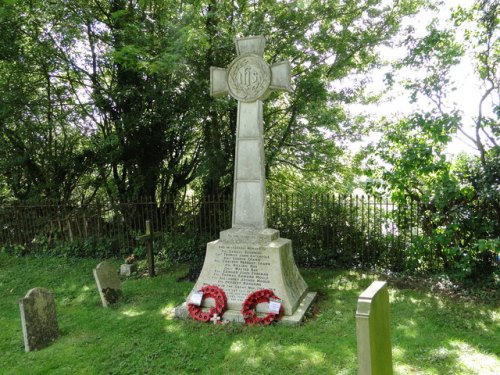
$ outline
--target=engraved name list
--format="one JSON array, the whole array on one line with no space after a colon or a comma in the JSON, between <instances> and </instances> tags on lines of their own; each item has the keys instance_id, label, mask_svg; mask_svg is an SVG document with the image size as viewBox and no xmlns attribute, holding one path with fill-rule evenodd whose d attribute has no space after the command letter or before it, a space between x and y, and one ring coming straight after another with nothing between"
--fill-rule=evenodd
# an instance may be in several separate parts
<instances>
[{"instance_id":1,"label":"engraved name list","mask_svg":"<svg viewBox=\"0 0 500 375\"><path fill-rule=\"evenodd\" d=\"M214 263L220 264L220 267L214 267L213 274L213 278L218 281L218 285L223 288L226 293L229 300L244 300L248 294L253 291L266 288L271 289L271 280L268 278L271 271L271 265L270 256L266 253L264 248L258 245L235 243L220 243L215 253Z\"/></svg>"}]
</instances>

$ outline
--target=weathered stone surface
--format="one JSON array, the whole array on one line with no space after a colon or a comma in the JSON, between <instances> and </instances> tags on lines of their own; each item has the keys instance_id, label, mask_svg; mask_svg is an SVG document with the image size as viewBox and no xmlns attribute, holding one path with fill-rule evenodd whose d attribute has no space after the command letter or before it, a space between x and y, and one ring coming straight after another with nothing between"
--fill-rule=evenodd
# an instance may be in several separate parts
<instances>
[{"instance_id":1,"label":"weathered stone surface","mask_svg":"<svg viewBox=\"0 0 500 375\"><path fill-rule=\"evenodd\" d=\"M133 264L122 264L120 267L120 275L122 276L126 276L126 277L130 276L135 272L137 272L137 264L135 263L131 263Z\"/></svg>"},{"instance_id":2,"label":"weathered stone surface","mask_svg":"<svg viewBox=\"0 0 500 375\"><path fill-rule=\"evenodd\" d=\"M249 294L260 289L272 289L278 297L282 299L285 315L291 315L295 310L304 297L307 291L307 286L296 266L293 257L291 241L283 238L278 238L270 242L260 243L247 241L237 242L226 242L222 239L207 244L207 250L204 265L198 280L188 298L205 284L216 285L224 290L228 299L227 307L231 310L241 310L241 305ZM260 231L254 231L254 237L259 238ZM266 312L266 305L257 311ZM238 230L233 231L237 234L242 232ZM213 302L209 299L206 303Z\"/></svg>"},{"instance_id":3,"label":"weathered stone surface","mask_svg":"<svg viewBox=\"0 0 500 375\"><path fill-rule=\"evenodd\" d=\"M263 59L266 38L259 36L236 39L236 48L238 55L229 66L227 70L212 67L210 71L210 92L212 96L221 96L229 94L238 100L233 201L232 228L221 232L220 239L208 244L204 266L197 282L187 300L204 285L215 285L223 289L227 296L228 311L224 314L223 319L236 322L244 322L240 312L243 302L249 294L261 289L271 289L282 301L286 322L299 323L316 295L307 293L307 286L294 263L291 241L279 237L279 231L267 227L263 117L263 102L272 90L290 90L290 66L287 61L269 66ZM178 318L188 318L186 303L176 308L175 313ZM257 306L257 312L266 313L269 306L264 303ZM214 302L210 299L205 299L201 307L207 307Z\"/></svg>"},{"instance_id":4,"label":"weathered stone surface","mask_svg":"<svg viewBox=\"0 0 500 375\"><path fill-rule=\"evenodd\" d=\"M55 340L58 336L58 325L56 313L54 293L44 288L34 288L29 290L25 297L21 299L19 303L25 351L28 352L38 350L47 346Z\"/></svg>"},{"instance_id":5,"label":"weathered stone surface","mask_svg":"<svg viewBox=\"0 0 500 375\"><path fill-rule=\"evenodd\" d=\"M265 244L271 242L280 238L279 231L274 229L269 228L261 230L248 229L242 228L231 228L220 233L220 240L226 243L238 243L261 244Z\"/></svg>"},{"instance_id":6,"label":"weathered stone surface","mask_svg":"<svg viewBox=\"0 0 500 375\"><path fill-rule=\"evenodd\" d=\"M93 271L94 276L101 300L104 307L107 307L117 302L121 299L122 295L121 284L116 270L113 265L108 262L104 261L104 262L99 263Z\"/></svg>"},{"instance_id":7,"label":"weathered stone surface","mask_svg":"<svg viewBox=\"0 0 500 375\"><path fill-rule=\"evenodd\" d=\"M233 205L232 228L242 228L265 229L267 225L265 176L264 144L263 129L263 115L262 102L260 100L250 103L238 102L238 112L236 142Z\"/></svg>"},{"instance_id":8,"label":"weathered stone surface","mask_svg":"<svg viewBox=\"0 0 500 375\"><path fill-rule=\"evenodd\" d=\"M390 317L389 298L386 282L380 281L375 281L359 296L356 315L356 326L358 350L359 375L389 375L393 374L392 360L392 351L390 331Z\"/></svg>"}]
</instances>

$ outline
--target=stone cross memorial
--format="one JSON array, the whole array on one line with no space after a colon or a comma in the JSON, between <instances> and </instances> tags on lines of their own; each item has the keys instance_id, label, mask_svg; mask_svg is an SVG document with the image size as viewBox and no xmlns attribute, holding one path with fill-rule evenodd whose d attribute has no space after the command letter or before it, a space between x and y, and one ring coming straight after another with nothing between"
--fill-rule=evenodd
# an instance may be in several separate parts
<instances>
[{"instance_id":1,"label":"stone cross memorial","mask_svg":"<svg viewBox=\"0 0 500 375\"><path fill-rule=\"evenodd\" d=\"M263 101L275 90L290 91L290 65L287 61L269 65L263 58L266 40L262 35L236 39L237 56L231 63L227 69L211 67L210 74L210 94L215 97L230 95L238 101L232 219L232 228L221 232L219 240L208 243L205 260L200 276L187 300L204 285L214 285L223 289L228 299L228 311L223 315L223 320L244 322L241 313L242 303L250 293L263 289L271 289L282 301L284 312L283 323L297 323L301 321L305 312L315 297L316 293L308 293L306 284L294 263L291 240L280 238L279 231L267 227L264 146L263 123ZM186 303L176 308L176 317L187 318L187 307ZM268 312L268 307L263 304L257 308L257 312ZM203 301L203 306L210 306L212 300Z\"/></svg>"},{"instance_id":2,"label":"stone cross memorial","mask_svg":"<svg viewBox=\"0 0 500 375\"><path fill-rule=\"evenodd\" d=\"M19 301L22 328L25 350L27 352L38 350L47 346L55 340L58 336L58 325L56 313L54 293L44 288L33 288Z\"/></svg>"},{"instance_id":3,"label":"stone cross memorial","mask_svg":"<svg viewBox=\"0 0 500 375\"><path fill-rule=\"evenodd\" d=\"M107 307L119 301L122 296L122 292L120 280L118 276L117 271L109 262L104 261L104 262L99 263L93 271L94 276L103 307Z\"/></svg>"},{"instance_id":4,"label":"stone cross memorial","mask_svg":"<svg viewBox=\"0 0 500 375\"><path fill-rule=\"evenodd\" d=\"M393 375L392 358L392 351L390 329L390 322L389 299L386 282L380 281L375 281L359 296L356 314L356 330L357 336L359 375Z\"/></svg>"}]
</instances>

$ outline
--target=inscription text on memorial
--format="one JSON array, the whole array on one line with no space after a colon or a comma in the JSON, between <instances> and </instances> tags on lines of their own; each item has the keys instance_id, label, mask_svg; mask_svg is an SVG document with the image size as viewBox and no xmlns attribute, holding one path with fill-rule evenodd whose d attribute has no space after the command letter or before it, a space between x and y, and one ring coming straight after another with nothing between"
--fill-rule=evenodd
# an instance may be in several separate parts
<instances>
[{"instance_id":1,"label":"inscription text on memorial","mask_svg":"<svg viewBox=\"0 0 500 375\"><path fill-rule=\"evenodd\" d=\"M223 288L227 295L229 300L234 300L239 301L245 299L247 295L256 290L270 288L272 288L271 281L269 277L271 270L271 262L270 257L262 246L240 243L234 243L230 244L220 243L215 253L214 262L220 266L215 268L213 274L213 278L218 281L218 285Z\"/></svg>"}]
</instances>

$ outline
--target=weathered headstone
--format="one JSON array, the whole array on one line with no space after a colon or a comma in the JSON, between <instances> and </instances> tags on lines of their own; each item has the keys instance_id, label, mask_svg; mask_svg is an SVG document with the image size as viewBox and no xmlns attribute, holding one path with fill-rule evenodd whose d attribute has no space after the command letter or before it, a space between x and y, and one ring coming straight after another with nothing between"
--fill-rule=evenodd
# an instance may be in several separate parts
<instances>
[{"instance_id":1,"label":"weathered headstone","mask_svg":"<svg viewBox=\"0 0 500 375\"><path fill-rule=\"evenodd\" d=\"M389 375L393 374L392 358L392 351L390 331L390 320L389 297L386 282L380 281L375 281L359 296L356 315L356 327L358 351L359 375Z\"/></svg>"},{"instance_id":2,"label":"weathered headstone","mask_svg":"<svg viewBox=\"0 0 500 375\"><path fill-rule=\"evenodd\" d=\"M107 307L117 302L121 299L122 295L121 284L116 270L113 265L108 262L104 261L104 262L99 263L93 271L94 276L101 300L104 307Z\"/></svg>"},{"instance_id":3,"label":"weathered headstone","mask_svg":"<svg viewBox=\"0 0 500 375\"><path fill-rule=\"evenodd\" d=\"M58 326L56 312L54 295L51 291L44 288L34 288L29 290L25 297L21 299L19 303L25 351L28 352L41 349L47 346L55 340L58 336Z\"/></svg>"},{"instance_id":4,"label":"weathered headstone","mask_svg":"<svg viewBox=\"0 0 500 375\"><path fill-rule=\"evenodd\" d=\"M215 97L229 95L238 100L233 201L232 228L221 232L219 240L208 243L204 265L200 275L190 295L196 292L205 284L215 285L223 289L228 299L228 311L223 315L223 320L244 322L240 312L242 303L250 293L263 289L271 289L282 301L284 312L283 323L299 323L316 294L307 292L307 287L294 262L291 240L280 238L279 231L267 227L264 146L263 123L263 101L274 90L290 91L290 66L288 62L281 62L269 66L263 57L266 40L262 35L236 39L237 56L227 69L211 67L210 75L211 83L210 94ZM175 308L176 317L183 318L188 316L186 304ZM267 306L258 306L258 311L267 313ZM202 302L209 306L211 299Z\"/></svg>"}]
</instances>

